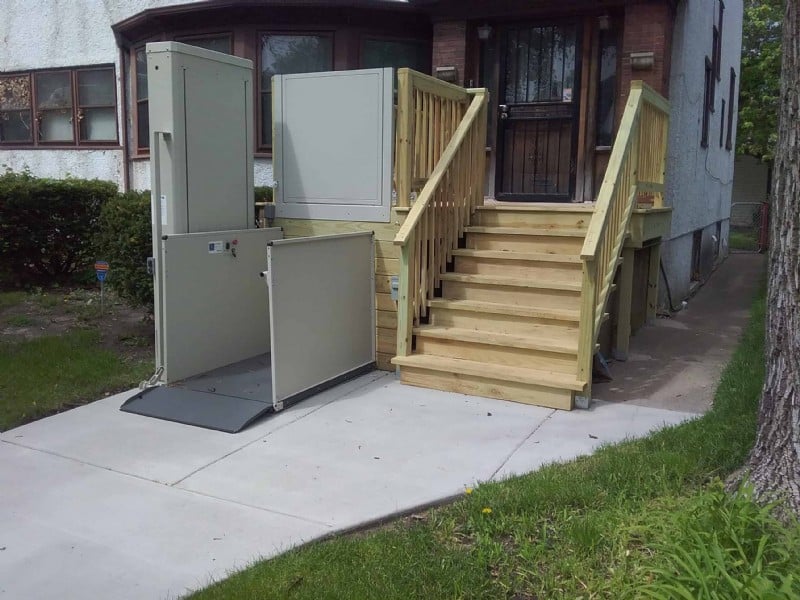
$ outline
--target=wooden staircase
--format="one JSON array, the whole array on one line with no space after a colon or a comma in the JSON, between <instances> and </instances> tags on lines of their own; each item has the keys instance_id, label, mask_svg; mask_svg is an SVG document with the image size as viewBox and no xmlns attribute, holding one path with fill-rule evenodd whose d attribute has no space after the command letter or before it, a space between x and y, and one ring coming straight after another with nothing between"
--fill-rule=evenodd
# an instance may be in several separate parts
<instances>
[{"instance_id":1,"label":"wooden staircase","mask_svg":"<svg viewBox=\"0 0 800 600\"><path fill-rule=\"evenodd\" d=\"M565 409L571 408L575 394L584 391L585 383L578 379L578 356L582 266L580 253L593 210L591 206L493 205L478 207L457 249L452 250L452 262L441 276L440 296L427 300L427 320L413 329L414 340L412 354L394 358L403 382L414 385Z\"/></svg>"},{"instance_id":2,"label":"wooden staircase","mask_svg":"<svg viewBox=\"0 0 800 600\"><path fill-rule=\"evenodd\" d=\"M642 82L633 81L595 205L484 204L487 112L488 95L485 89L466 90L407 69L398 69L395 181L399 205L409 210L393 241L400 250L396 356L391 361L399 368L401 380L408 384L571 410L578 394L591 399L592 362L634 207L640 204L663 205L665 161L669 122L669 103Z\"/></svg>"}]
</instances>

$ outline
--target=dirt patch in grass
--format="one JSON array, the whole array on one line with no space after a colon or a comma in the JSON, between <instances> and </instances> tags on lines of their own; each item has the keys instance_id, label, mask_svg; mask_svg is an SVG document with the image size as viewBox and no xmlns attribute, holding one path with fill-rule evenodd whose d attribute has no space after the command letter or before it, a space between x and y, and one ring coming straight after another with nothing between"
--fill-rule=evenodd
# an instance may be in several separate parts
<instances>
[{"instance_id":1,"label":"dirt patch in grass","mask_svg":"<svg viewBox=\"0 0 800 600\"><path fill-rule=\"evenodd\" d=\"M151 317L145 310L130 307L107 289L104 294L103 305L101 310L99 290L78 288L60 290L34 291L29 293L13 292L0 292L0 343L26 341L49 336L57 336L76 329L91 329L98 332L100 346L127 360L138 360L152 357L154 345L154 325Z\"/></svg>"}]
</instances>

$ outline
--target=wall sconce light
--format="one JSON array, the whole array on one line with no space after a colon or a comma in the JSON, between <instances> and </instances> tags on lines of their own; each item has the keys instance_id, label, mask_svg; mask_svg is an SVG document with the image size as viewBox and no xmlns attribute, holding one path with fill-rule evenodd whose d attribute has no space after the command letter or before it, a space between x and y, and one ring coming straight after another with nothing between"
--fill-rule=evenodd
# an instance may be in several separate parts
<instances>
[{"instance_id":1,"label":"wall sconce light","mask_svg":"<svg viewBox=\"0 0 800 600\"><path fill-rule=\"evenodd\" d=\"M435 69L436 78L449 83L457 83L458 79L458 74L456 66L437 66Z\"/></svg>"},{"instance_id":2,"label":"wall sconce light","mask_svg":"<svg viewBox=\"0 0 800 600\"><path fill-rule=\"evenodd\" d=\"M481 41L486 41L490 38L492 31L492 26L487 23L485 23L477 28L478 39Z\"/></svg>"},{"instance_id":3,"label":"wall sconce light","mask_svg":"<svg viewBox=\"0 0 800 600\"><path fill-rule=\"evenodd\" d=\"M605 14L598 17L598 26L601 31L605 31L609 30L611 26L610 22L610 18L608 14Z\"/></svg>"},{"instance_id":4,"label":"wall sconce light","mask_svg":"<svg viewBox=\"0 0 800 600\"><path fill-rule=\"evenodd\" d=\"M630 52L631 70L651 70L654 66L654 52L651 51L647 52Z\"/></svg>"}]
</instances>

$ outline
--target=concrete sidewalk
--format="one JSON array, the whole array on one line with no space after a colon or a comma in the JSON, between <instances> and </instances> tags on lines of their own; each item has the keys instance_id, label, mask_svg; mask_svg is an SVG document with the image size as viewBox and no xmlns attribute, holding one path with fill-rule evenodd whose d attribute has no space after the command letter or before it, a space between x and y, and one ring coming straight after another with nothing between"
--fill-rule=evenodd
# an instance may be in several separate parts
<instances>
[{"instance_id":1,"label":"concrete sidewalk","mask_svg":"<svg viewBox=\"0 0 800 600\"><path fill-rule=\"evenodd\" d=\"M179 596L243 567L257 558L272 556L294 545L462 493L465 486L534 470L544 464L592 452L595 448L694 417L693 413L646 406L647 398L637 393L633 402L595 402L591 410L566 412L399 385L392 374L376 372L324 392L234 435L119 412L126 395L115 396L0 434L0 598L159 598ZM699 375L710 390L719 377L719 361ZM690 345L704 320L676 329ZM727 303L708 303L723 324L742 314L725 315ZM729 353L736 340L732 329L730 337L719 341ZM648 374L634 371L629 376L640 384ZM607 388L600 397L613 398L617 392ZM717 295L711 283L700 294Z\"/></svg>"}]
</instances>

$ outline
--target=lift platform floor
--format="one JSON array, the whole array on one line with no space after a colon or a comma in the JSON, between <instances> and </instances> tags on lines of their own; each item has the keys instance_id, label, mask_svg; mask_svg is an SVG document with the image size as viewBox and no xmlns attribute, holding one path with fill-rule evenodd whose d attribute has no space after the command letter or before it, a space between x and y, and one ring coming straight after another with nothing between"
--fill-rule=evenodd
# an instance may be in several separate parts
<instances>
[{"instance_id":1,"label":"lift platform floor","mask_svg":"<svg viewBox=\"0 0 800 600\"><path fill-rule=\"evenodd\" d=\"M269 353L235 363L186 380L180 383L150 388L139 392L125 402L119 409L126 412L232 433L240 431L259 418L273 411L271 366Z\"/></svg>"}]
</instances>

